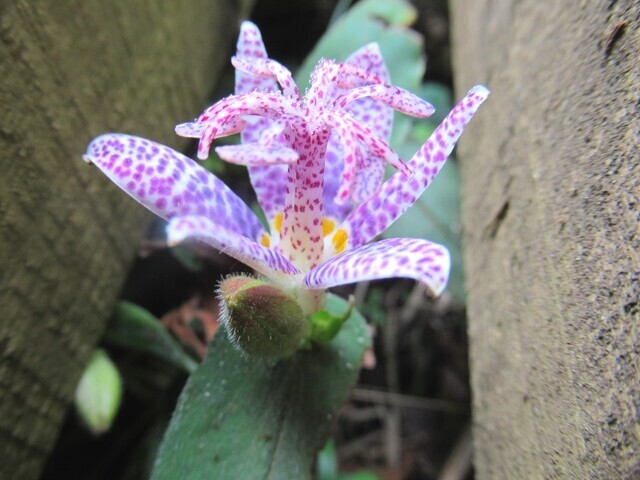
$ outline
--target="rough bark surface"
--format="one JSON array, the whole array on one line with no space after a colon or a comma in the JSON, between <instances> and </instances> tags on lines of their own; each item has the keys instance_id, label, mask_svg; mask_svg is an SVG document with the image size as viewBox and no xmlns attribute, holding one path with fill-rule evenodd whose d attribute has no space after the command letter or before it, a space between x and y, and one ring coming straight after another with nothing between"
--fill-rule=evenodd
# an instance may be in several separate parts
<instances>
[{"instance_id":1,"label":"rough bark surface","mask_svg":"<svg viewBox=\"0 0 640 480\"><path fill-rule=\"evenodd\" d=\"M106 131L120 131L148 136L164 143L180 146L172 125L197 116L213 87L215 76L228 57L240 15L249 2L202 0L192 2L154 1L80 1L48 2L6 1L0 8L0 143L0 308L0 478L35 479L55 440L85 362L102 333L147 219L147 214L80 158L91 138Z\"/></svg>"},{"instance_id":2,"label":"rough bark surface","mask_svg":"<svg viewBox=\"0 0 640 480\"><path fill-rule=\"evenodd\" d=\"M459 93L479 81L487 84L493 93L466 134L461 149L466 263L468 271L470 353L474 399L475 466L479 478L640 478L640 203L640 4L632 0L557 2L549 0L453 0L452 4L455 76Z\"/></svg>"}]
</instances>

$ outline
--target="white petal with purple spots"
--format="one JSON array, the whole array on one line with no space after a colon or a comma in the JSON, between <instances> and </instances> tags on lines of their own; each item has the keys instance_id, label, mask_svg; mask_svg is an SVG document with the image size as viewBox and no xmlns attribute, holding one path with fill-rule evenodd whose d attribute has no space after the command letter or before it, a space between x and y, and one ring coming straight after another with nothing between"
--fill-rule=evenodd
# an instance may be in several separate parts
<instances>
[{"instance_id":1,"label":"white petal with purple spots","mask_svg":"<svg viewBox=\"0 0 640 480\"><path fill-rule=\"evenodd\" d=\"M143 138L122 134L105 134L92 141L84 157L86 161L96 166L121 188L140 203L158 215L166 219L178 216L194 214L205 216L233 231L254 240L258 239L264 230L254 214L243 201L220 180L191 159L168 147Z\"/></svg>"},{"instance_id":2,"label":"white petal with purple spots","mask_svg":"<svg viewBox=\"0 0 640 480\"><path fill-rule=\"evenodd\" d=\"M275 250L267 248L227 229L223 226L206 217L194 216L185 216L171 219L167 228L167 236L170 244L177 244L189 238L200 240L227 254L249 266L258 272L272 278L275 274L282 273L293 275L300 274L299 270L288 261L285 257Z\"/></svg>"},{"instance_id":3,"label":"white petal with purple spots","mask_svg":"<svg viewBox=\"0 0 640 480\"><path fill-rule=\"evenodd\" d=\"M403 277L412 278L426 285L433 294L438 295L445 289L450 268L450 257L446 247L424 240L407 238L395 238L380 241L348 250L339 255L328 260L309 272L304 278L304 284L310 288L328 288L340 285L363 281L397 277Z\"/></svg>"},{"instance_id":4,"label":"white petal with purple spots","mask_svg":"<svg viewBox=\"0 0 640 480\"><path fill-rule=\"evenodd\" d=\"M281 87L283 93L287 96L291 96L300 97L300 92L292 77L291 72L278 62L271 59L266 59L248 58L240 56L232 57L232 64L238 70L258 77L275 79Z\"/></svg>"},{"instance_id":5,"label":"white petal with purple spots","mask_svg":"<svg viewBox=\"0 0 640 480\"><path fill-rule=\"evenodd\" d=\"M249 60L254 59L267 59L268 57L259 29L256 25L248 21L244 21L241 25L240 32L236 47L236 57ZM236 69L235 76L235 94L248 92L256 90L263 91L275 91L277 87L275 79L269 78L259 77Z\"/></svg>"},{"instance_id":6,"label":"white petal with purple spots","mask_svg":"<svg viewBox=\"0 0 640 480\"><path fill-rule=\"evenodd\" d=\"M277 146L267 147L260 144L243 144L239 145L229 145L218 147L214 150L222 159L232 163L242 165L258 165L287 164L296 162L299 157L298 152L290 148Z\"/></svg>"},{"instance_id":7,"label":"white petal with purple spots","mask_svg":"<svg viewBox=\"0 0 640 480\"><path fill-rule=\"evenodd\" d=\"M344 108L352 102L360 99L369 97L393 108L402 113L416 117L425 118L433 114L435 110L433 106L424 100L409 92L401 88L395 86L383 84L377 84L353 88L339 97L334 101L334 105L340 108Z\"/></svg>"}]
</instances>

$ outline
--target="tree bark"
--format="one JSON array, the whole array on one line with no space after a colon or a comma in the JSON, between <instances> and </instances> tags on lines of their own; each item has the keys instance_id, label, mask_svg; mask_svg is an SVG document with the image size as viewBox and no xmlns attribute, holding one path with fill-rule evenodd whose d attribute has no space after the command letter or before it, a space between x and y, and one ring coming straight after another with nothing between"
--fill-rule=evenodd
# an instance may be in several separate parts
<instances>
[{"instance_id":1,"label":"tree bark","mask_svg":"<svg viewBox=\"0 0 640 480\"><path fill-rule=\"evenodd\" d=\"M0 478L23 479L37 478L72 399L78 377L105 327L148 215L81 159L89 141L101 132L118 131L142 135L176 147L183 145L172 132L175 124L195 117L205 105L219 70L227 60L241 14L246 13L250 1L202 0L192 2L154 1L57 1L29 2L16 0L4 2L0 9L0 144L0 303L2 310L0 333Z\"/></svg>"},{"instance_id":2,"label":"tree bark","mask_svg":"<svg viewBox=\"0 0 640 480\"><path fill-rule=\"evenodd\" d=\"M455 73L459 93L476 83L486 83L493 92L464 137L461 148L465 242L474 418L475 466L479 478L640 478L640 313L640 100L640 3L630 0L555 2L550 0L452 1Z\"/></svg>"}]
</instances>

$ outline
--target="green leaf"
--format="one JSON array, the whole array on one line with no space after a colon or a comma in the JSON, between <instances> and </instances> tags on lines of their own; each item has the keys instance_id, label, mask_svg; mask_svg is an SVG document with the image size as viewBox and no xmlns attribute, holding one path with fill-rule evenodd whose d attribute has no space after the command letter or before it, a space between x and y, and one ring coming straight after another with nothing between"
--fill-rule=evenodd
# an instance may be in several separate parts
<instances>
[{"instance_id":1,"label":"green leaf","mask_svg":"<svg viewBox=\"0 0 640 480\"><path fill-rule=\"evenodd\" d=\"M316 466L316 480L378 480L378 476L373 473L364 470L347 473L340 473L338 470L338 461L336 447L332 438L317 455Z\"/></svg>"},{"instance_id":2,"label":"green leaf","mask_svg":"<svg viewBox=\"0 0 640 480\"><path fill-rule=\"evenodd\" d=\"M152 354L162 358L191 373L197 368L197 362L186 353L181 346L164 327L156 317L142 307L126 301L120 301L116 307L114 320L109 326L106 335L106 340L112 344Z\"/></svg>"},{"instance_id":3,"label":"green leaf","mask_svg":"<svg viewBox=\"0 0 640 480\"><path fill-rule=\"evenodd\" d=\"M203 263L198 256L193 250L183 246L179 246L172 247L170 250L176 259L180 262L183 267L191 272L198 272L202 271L203 267Z\"/></svg>"},{"instance_id":4,"label":"green leaf","mask_svg":"<svg viewBox=\"0 0 640 480\"><path fill-rule=\"evenodd\" d=\"M334 442L332 438L317 455L316 468L316 480L338 480L338 465L337 454Z\"/></svg>"},{"instance_id":5,"label":"green leaf","mask_svg":"<svg viewBox=\"0 0 640 480\"><path fill-rule=\"evenodd\" d=\"M420 87L416 94L431 103L435 109L435 113L428 119L428 123L433 124L434 128L441 122L442 122L453 106L453 100L450 88L442 84L434 82L427 82Z\"/></svg>"},{"instance_id":6,"label":"green leaf","mask_svg":"<svg viewBox=\"0 0 640 480\"><path fill-rule=\"evenodd\" d=\"M416 10L412 5L403 0L364 0L357 4L335 22L325 33L305 60L302 66L296 74L296 82L304 91L304 86L308 85L311 72L321 58L328 58L342 61L359 48L371 42L378 42L386 61L397 55L398 59L393 61L406 66L410 65L409 71L413 72L416 65L404 60L415 55L415 51L411 46L417 41L421 44L420 38L416 33L404 28L414 22L416 18ZM394 70L390 70L393 81L400 86L404 86L402 81L395 78L394 74L401 74L394 66ZM418 62L417 68L421 64L424 73L424 59L417 58Z\"/></svg>"},{"instance_id":7,"label":"green leaf","mask_svg":"<svg viewBox=\"0 0 640 480\"><path fill-rule=\"evenodd\" d=\"M365 471L359 471L351 473L345 474L340 474L336 480L379 480L379 477L375 474L371 472Z\"/></svg>"},{"instance_id":8,"label":"green leaf","mask_svg":"<svg viewBox=\"0 0 640 480\"><path fill-rule=\"evenodd\" d=\"M94 434L98 435L105 432L111 427L120 406L122 395L122 380L116 367L103 349L97 349L93 354L82 376L75 393L75 405L84 422Z\"/></svg>"},{"instance_id":9,"label":"green leaf","mask_svg":"<svg viewBox=\"0 0 640 480\"><path fill-rule=\"evenodd\" d=\"M153 474L152 480L173 480L184 477L191 480L218 479L299 479L308 477L314 455L325 443L330 433L336 410L347 397L357 378L362 357L371 340L363 317L354 310L342 329L330 344L300 351L291 358L277 362L249 356L238 351L222 332L215 337L202 364L190 378L180 397L177 407L160 449ZM347 308L347 302L330 294L326 308L337 316Z\"/></svg>"},{"instance_id":10,"label":"green leaf","mask_svg":"<svg viewBox=\"0 0 640 480\"><path fill-rule=\"evenodd\" d=\"M369 321L373 326L381 326L385 318L385 290L379 287L374 286L368 290L368 293L363 303L360 307L361 312Z\"/></svg>"},{"instance_id":11,"label":"green leaf","mask_svg":"<svg viewBox=\"0 0 640 480\"><path fill-rule=\"evenodd\" d=\"M311 324L311 333L310 340L322 344L329 343L341 329L343 325L348 319L350 317L354 302L353 297L351 297L346 310L337 315L326 310L322 310L314 313L309 316L309 321Z\"/></svg>"}]
</instances>

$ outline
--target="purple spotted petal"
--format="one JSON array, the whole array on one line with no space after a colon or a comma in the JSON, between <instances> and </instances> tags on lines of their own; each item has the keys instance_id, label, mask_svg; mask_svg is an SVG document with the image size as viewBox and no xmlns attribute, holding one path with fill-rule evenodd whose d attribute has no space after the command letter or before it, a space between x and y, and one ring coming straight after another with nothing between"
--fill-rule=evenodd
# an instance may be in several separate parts
<instances>
[{"instance_id":1,"label":"purple spotted petal","mask_svg":"<svg viewBox=\"0 0 640 480\"><path fill-rule=\"evenodd\" d=\"M379 189L384 177L385 167L385 163L378 157L369 156L364 160L365 164L359 167L356 176L353 197L356 203L360 203L364 201L375 194L375 192Z\"/></svg>"},{"instance_id":2,"label":"purple spotted petal","mask_svg":"<svg viewBox=\"0 0 640 480\"><path fill-rule=\"evenodd\" d=\"M294 116L298 114L295 103L288 98L278 93L256 92L251 92L224 98L205 110L196 122L207 123L200 138L198 149L198 158L207 159L210 146L213 140L227 134L229 122L233 125L242 117L256 115L270 119L276 120L284 116Z\"/></svg>"},{"instance_id":3,"label":"purple spotted petal","mask_svg":"<svg viewBox=\"0 0 640 480\"><path fill-rule=\"evenodd\" d=\"M241 165L258 165L287 164L296 162L299 157L298 153L294 150L290 148L277 146L269 147L259 144L242 144L240 145L230 145L218 147L215 149L220 158L229 162Z\"/></svg>"},{"instance_id":4,"label":"purple spotted petal","mask_svg":"<svg viewBox=\"0 0 640 480\"><path fill-rule=\"evenodd\" d=\"M356 66L366 71L380 79L381 83L389 83L390 77L378 44L374 42L372 42L360 48L351 54L344 63Z\"/></svg>"},{"instance_id":5,"label":"purple spotted petal","mask_svg":"<svg viewBox=\"0 0 640 480\"><path fill-rule=\"evenodd\" d=\"M277 119L285 115L298 116L300 111L299 106L299 102L292 98L286 97L279 92L247 92L228 96L218 101L206 109L200 115L196 121L202 123L210 124L212 122L216 122L218 128L229 123L244 115L257 115L269 118Z\"/></svg>"},{"instance_id":6,"label":"purple spotted petal","mask_svg":"<svg viewBox=\"0 0 640 480\"><path fill-rule=\"evenodd\" d=\"M248 167L250 179L260 205L269 221L284 208L284 200L287 177L287 168L283 165ZM246 21L241 24L240 34L237 44L236 57L250 59L267 59L268 56L259 31L253 23ZM260 77L236 70L235 79L235 93L239 94L255 90L264 91L277 91L277 82L273 79ZM260 138L262 132L271 125L272 121L268 119L259 117L245 117L248 126L241 132L242 143L257 142Z\"/></svg>"},{"instance_id":7,"label":"purple spotted petal","mask_svg":"<svg viewBox=\"0 0 640 480\"><path fill-rule=\"evenodd\" d=\"M342 181L342 173L344 169L344 153L342 149L340 136L335 133L329 139L325 157L325 178L324 201L326 215L341 222L355 206L349 197L341 204L334 202ZM363 98L352 102L347 105L347 110L358 122L368 125L377 136L384 140L388 140L391 132L393 117L393 109L371 98ZM359 169L356 174L353 196L360 201L372 195L380 185L384 168L384 162L378 158L369 157ZM389 74L377 43L370 43L353 53L345 62L372 73L385 83L390 82ZM346 92L346 88L335 88L334 99ZM360 86L367 83L358 78L351 86Z\"/></svg>"},{"instance_id":8,"label":"purple spotted petal","mask_svg":"<svg viewBox=\"0 0 640 480\"><path fill-rule=\"evenodd\" d=\"M278 144L285 147L288 143L287 139L284 133L287 128L287 124L286 119L279 119L271 122L260 134L258 142L253 142L243 139L243 143L258 143L264 146L269 147L275 144Z\"/></svg>"},{"instance_id":9,"label":"purple spotted petal","mask_svg":"<svg viewBox=\"0 0 640 480\"><path fill-rule=\"evenodd\" d=\"M334 185L332 181L327 185L327 189L336 190L335 197L329 200L337 205L344 205L350 199L359 199L366 198L362 189L369 186L363 183L362 175L374 175L376 181L380 181L379 171L382 166L379 162L387 163L405 174L410 174L410 169L390 147L386 141L377 137L369 127L358 122L348 112L337 110L339 111L329 111L320 117L338 136L341 148L331 145L330 154L342 154L342 161L336 162L342 164L343 171L339 174L339 185ZM335 171L336 165L330 165L330 171ZM362 153L362 149L366 149L367 153L366 158ZM325 155L325 159L334 160L331 156ZM360 190L355 192L356 184Z\"/></svg>"},{"instance_id":10,"label":"purple spotted petal","mask_svg":"<svg viewBox=\"0 0 640 480\"><path fill-rule=\"evenodd\" d=\"M284 95L299 97L300 93L298 88L293 79L291 72L278 62L271 59L261 59L241 57L232 57L232 63L236 70L244 72L258 77L275 79L281 87Z\"/></svg>"},{"instance_id":11,"label":"purple spotted petal","mask_svg":"<svg viewBox=\"0 0 640 480\"><path fill-rule=\"evenodd\" d=\"M252 60L250 59L262 60L266 60L268 57L259 29L256 25L248 21L244 21L241 25L239 37L237 43L236 57L241 59ZM277 89L276 80L269 78L259 77L236 69L235 80L235 94L248 92L256 90L263 91L274 91Z\"/></svg>"},{"instance_id":12,"label":"purple spotted petal","mask_svg":"<svg viewBox=\"0 0 640 480\"><path fill-rule=\"evenodd\" d=\"M277 273L282 273L295 275L300 273L298 269L289 262L278 252L261 245L233 232L212 220L206 217L196 216L186 216L172 218L167 227L167 236L170 244L177 244L188 238L198 239L244 263L265 276L272 277Z\"/></svg>"},{"instance_id":13,"label":"purple spotted petal","mask_svg":"<svg viewBox=\"0 0 640 480\"><path fill-rule=\"evenodd\" d=\"M349 62L339 63L339 75L337 79L331 81L335 81L342 88L350 89L363 84L380 84L384 83L381 78L374 73Z\"/></svg>"},{"instance_id":14,"label":"purple spotted petal","mask_svg":"<svg viewBox=\"0 0 640 480\"><path fill-rule=\"evenodd\" d=\"M204 132L206 125L207 124L195 122L188 122L176 125L174 130L177 135L187 138L199 138Z\"/></svg>"},{"instance_id":15,"label":"purple spotted petal","mask_svg":"<svg viewBox=\"0 0 640 480\"><path fill-rule=\"evenodd\" d=\"M350 103L346 109L360 122L364 123L370 127L376 135L384 140L388 141L391 133L393 118L393 109L371 98L363 98ZM389 83L390 79L388 71L377 43L371 43L354 52L345 62L354 65L367 71L380 78L382 83ZM366 83L361 82L356 85L361 86Z\"/></svg>"},{"instance_id":16,"label":"purple spotted petal","mask_svg":"<svg viewBox=\"0 0 640 480\"><path fill-rule=\"evenodd\" d=\"M335 200L342 181L342 173L344 168L343 155L343 151L341 147L341 140L337 133L333 133L330 138L327 147L325 155L325 165L324 188L323 196L324 202L325 215L334 219L340 223L353 209L353 203L348 197L343 204L338 204Z\"/></svg>"},{"instance_id":17,"label":"purple spotted petal","mask_svg":"<svg viewBox=\"0 0 640 480\"><path fill-rule=\"evenodd\" d=\"M204 134L207 124L195 121L179 124L174 128L177 135L188 138L199 138ZM243 131L247 123L245 118L238 118L230 121L221 128L217 134L217 138L233 135Z\"/></svg>"},{"instance_id":18,"label":"purple spotted petal","mask_svg":"<svg viewBox=\"0 0 640 480\"><path fill-rule=\"evenodd\" d=\"M304 278L305 285L310 288L328 288L340 285L363 281L397 277L403 277L412 278L426 285L435 295L439 295L445 288L450 268L450 255L445 247L425 240L405 238L394 238L380 241L349 250L323 263L308 273Z\"/></svg>"},{"instance_id":19,"label":"purple spotted petal","mask_svg":"<svg viewBox=\"0 0 640 480\"><path fill-rule=\"evenodd\" d=\"M350 198L355 182L357 169L358 165L362 163L363 152L357 134L358 132L350 128L342 116L333 111L325 115L327 124L333 128L340 145L337 150L335 145L331 145L331 149L336 149L341 156L342 171L334 170L333 165L329 166L332 177L338 180L336 185L337 189L334 196L330 201L343 206ZM331 161L332 157L325 152L325 161ZM325 191L329 188L334 189L333 184L325 186Z\"/></svg>"},{"instance_id":20,"label":"purple spotted petal","mask_svg":"<svg viewBox=\"0 0 640 480\"><path fill-rule=\"evenodd\" d=\"M458 103L408 163L413 172L411 176L398 172L382 185L375 195L361 204L349 214L341 226L349 235L347 248L353 248L364 244L382 232L411 206L430 184L440 170L453 149L464 128L490 93L484 86L476 86Z\"/></svg>"},{"instance_id":21,"label":"purple spotted petal","mask_svg":"<svg viewBox=\"0 0 640 480\"><path fill-rule=\"evenodd\" d=\"M340 70L340 64L322 58L311 74L311 82L310 87L305 95L305 103L312 107L323 106L333 101L336 87L335 83L338 77Z\"/></svg>"},{"instance_id":22,"label":"purple spotted petal","mask_svg":"<svg viewBox=\"0 0 640 480\"><path fill-rule=\"evenodd\" d=\"M385 84L378 84L354 88L339 97L334 101L334 105L340 108L344 108L352 102L360 99L369 97L393 108L402 113L416 117L425 118L433 114L435 110L433 106L424 100L409 92L399 87Z\"/></svg>"},{"instance_id":23,"label":"purple spotted petal","mask_svg":"<svg viewBox=\"0 0 640 480\"><path fill-rule=\"evenodd\" d=\"M221 181L194 161L170 148L142 138L121 134L107 134L93 139L83 159L95 165L122 189L139 202L158 215L166 219L183 215L201 215L209 218L233 232L254 240L259 238L263 231L260 222L244 202Z\"/></svg>"},{"instance_id":24,"label":"purple spotted petal","mask_svg":"<svg viewBox=\"0 0 640 480\"><path fill-rule=\"evenodd\" d=\"M341 79L343 89L336 89L335 105L346 109L351 115L343 115L345 122L349 122L345 129L357 134L368 148L369 155L361 156L357 168L343 160L348 159L349 151L345 144L346 135L341 132L341 143L334 134L328 146L326 158L327 167L325 194L326 209L332 217L339 220L352 210L354 205L362 202L371 197L380 187L384 174L384 163L387 162L405 174L410 175L409 169L390 148L386 142L390 134L394 109L412 116L423 117L431 115L434 110L430 104L403 89L384 83L366 84L373 78L378 77L378 82L388 82L389 76L377 44L373 43L362 48L350 57L346 64L353 66L356 70L345 69L346 77ZM360 70L366 71L366 76L361 76ZM343 176L337 175L342 170Z\"/></svg>"},{"instance_id":25,"label":"purple spotted petal","mask_svg":"<svg viewBox=\"0 0 640 480\"><path fill-rule=\"evenodd\" d=\"M282 163L277 165L263 166L249 166L250 179L260 205L267 219L271 221L276 215L284 210L288 172L287 166Z\"/></svg>"},{"instance_id":26,"label":"purple spotted petal","mask_svg":"<svg viewBox=\"0 0 640 480\"><path fill-rule=\"evenodd\" d=\"M411 168L400 159L396 152L394 152L386 141L376 136L374 132L368 127L360 123L347 113L337 111L328 113L322 117L328 125L337 131L339 135L348 134L347 131L356 138L362 146L366 147L370 154L383 160L394 168L406 174L411 173Z\"/></svg>"}]
</instances>

